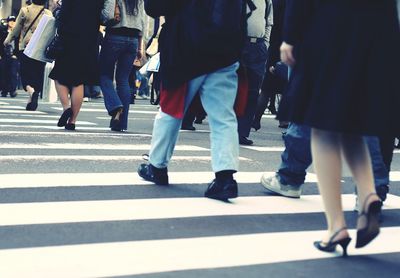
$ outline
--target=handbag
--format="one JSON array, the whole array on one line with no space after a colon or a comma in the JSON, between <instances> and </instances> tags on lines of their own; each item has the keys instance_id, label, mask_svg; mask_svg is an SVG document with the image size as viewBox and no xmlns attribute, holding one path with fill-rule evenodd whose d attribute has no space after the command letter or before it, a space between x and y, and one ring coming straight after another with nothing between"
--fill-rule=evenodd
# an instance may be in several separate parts
<instances>
[{"instance_id":1,"label":"handbag","mask_svg":"<svg viewBox=\"0 0 400 278\"><path fill-rule=\"evenodd\" d=\"M56 32L56 22L54 17L47 15L43 15L38 25L29 42L24 50L24 54L30 58L38 61L45 62L52 62L54 59L49 59L46 55L46 50L48 46L52 41Z\"/></svg>"},{"instance_id":2,"label":"handbag","mask_svg":"<svg viewBox=\"0 0 400 278\"><path fill-rule=\"evenodd\" d=\"M159 44L158 39L160 34L162 30L162 26L160 24L160 27L159 27L156 35L152 40L151 44L149 46L146 50L146 54L151 57L158 53Z\"/></svg>"},{"instance_id":3,"label":"handbag","mask_svg":"<svg viewBox=\"0 0 400 278\"><path fill-rule=\"evenodd\" d=\"M45 50L45 57L50 60L55 60L60 57L60 56L64 49L64 46L61 38L59 34L56 32L52 40Z\"/></svg>"}]
</instances>

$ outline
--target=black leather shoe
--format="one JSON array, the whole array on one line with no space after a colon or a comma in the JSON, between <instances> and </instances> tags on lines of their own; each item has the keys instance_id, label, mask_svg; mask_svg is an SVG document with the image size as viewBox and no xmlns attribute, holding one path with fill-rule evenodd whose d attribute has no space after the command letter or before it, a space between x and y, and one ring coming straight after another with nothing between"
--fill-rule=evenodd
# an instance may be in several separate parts
<instances>
[{"instance_id":1,"label":"black leather shoe","mask_svg":"<svg viewBox=\"0 0 400 278\"><path fill-rule=\"evenodd\" d=\"M67 123L65 126L66 131L67 130L74 131L76 127L75 124L71 123Z\"/></svg>"},{"instance_id":2,"label":"black leather shoe","mask_svg":"<svg viewBox=\"0 0 400 278\"><path fill-rule=\"evenodd\" d=\"M30 111L36 111L36 110L38 106L38 102L39 92L36 92L36 91L32 94L31 103L31 108L32 110Z\"/></svg>"},{"instance_id":3,"label":"black leather shoe","mask_svg":"<svg viewBox=\"0 0 400 278\"><path fill-rule=\"evenodd\" d=\"M194 131L197 129L192 125L192 126L187 125L189 126L183 125L181 126L181 130L185 130Z\"/></svg>"},{"instance_id":4,"label":"black leather shoe","mask_svg":"<svg viewBox=\"0 0 400 278\"><path fill-rule=\"evenodd\" d=\"M17 92L15 91L11 92L10 91L10 96L11 98L15 98L17 96Z\"/></svg>"},{"instance_id":5,"label":"black leather shoe","mask_svg":"<svg viewBox=\"0 0 400 278\"><path fill-rule=\"evenodd\" d=\"M72 110L73 109L69 108L64 111L59 119L59 120L57 124L58 127L62 127L66 125L69 119L72 115Z\"/></svg>"},{"instance_id":6,"label":"black leather shoe","mask_svg":"<svg viewBox=\"0 0 400 278\"><path fill-rule=\"evenodd\" d=\"M141 164L138 169L138 175L144 179L144 180L152 182L156 184L156 185L167 186L169 185L168 176L168 172L167 168L162 169L154 167L153 165L149 164Z\"/></svg>"},{"instance_id":7,"label":"black leather shoe","mask_svg":"<svg viewBox=\"0 0 400 278\"><path fill-rule=\"evenodd\" d=\"M237 183L234 179L222 180L223 181L214 179L209 185L205 193L205 197L219 200L226 201L229 199L236 198L238 197L238 187Z\"/></svg>"},{"instance_id":8,"label":"black leather shoe","mask_svg":"<svg viewBox=\"0 0 400 278\"><path fill-rule=\"evenodd\" d=\"M251 140L245 137L240 137L239 140L239 144L241 145L245 145L249 146L254 144L255 143Z\"/></svg>"}]
</instances>

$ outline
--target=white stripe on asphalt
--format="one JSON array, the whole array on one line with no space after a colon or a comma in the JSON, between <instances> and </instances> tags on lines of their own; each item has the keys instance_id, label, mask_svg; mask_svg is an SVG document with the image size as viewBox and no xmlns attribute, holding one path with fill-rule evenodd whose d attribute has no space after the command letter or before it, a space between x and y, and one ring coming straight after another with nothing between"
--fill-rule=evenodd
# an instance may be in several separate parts
<instances>
[{"instance_id":1,"label":"white stripe on asphalt","mask_svg":"<svg viewBox=\"0 0 400 278\"><path fill-rule=\"evenodd\" d=\"M120 144L81 144L59 143L50 143L30 144L20 143L16 144L4 143L0 143L0 149L37 149L35 150L44 149L48 149L83 150L150 150L150 145ZM177 145L175 148L176 151L209 151L209 149L196 146L184 145Z\"/></svg>"},{"instance_id":2,"label":"white stripe on asphalt","mask_svg":"<svg viewBox=\"0 0 400 278\"><path fill-rule=\"evenodd\" d=\"M263 152L282 152L286 149L284 147L280 146L265 147L251 146L242 146L242 148L243 148L256 151Z\"/></svg>"},{"instance_id":3,"label":"white stripe on asphalt","mask_svg":"<svg viewBox=\"0 0 400 278\"><path fill-rule=\"evenodd\" d=\"M0 131L1 136L2 135L23 135L35 137L43 135L48 136L53 136L58 135L72 137L70 136L81 137L99 137L110 138L133 137L146 137L151 138L151 134L142 134L123 132L125 133L116 132L112 132L108 129L106 129L110 132L101 133L89 132L83 132L79 131L73 132L57 131L59 132L53 131L42 131L38 132L34 131ZM60 127L55 129L60 130ZM3 126L1 125L0 125L1 128ZM11 126L14 127L16 126Z\"/></svg>"},{"instance_id":4,"label":"white stripe on asphalt","mask_svg":"<svg viewBox=\"0 0 400 278\"><path fill-rule=\"evenodd\" d=\"M22 174L0 174L0 188L28 188L51 187L68 187L91 186L100 186L137 185L143 185L152 184L139 177L136 172L132 172L128 173L58 173ZM170 184L207 184L214 178L215 174L212 172L169 172ZM235 174L235 179L240 183L260 183L260 179L264 172L239 172ZM315 174L308 173L307 175L306 182L316 182L316 178ZM274 175L274 172L265 172L267 175Z\"/></svg>"},{"instance_id":5,"label":"white stripe on asphalt","mask_svg":"<svg viewBox=\"0 0 400 278\"><path fill-rule=\"evenodd\" d=\"M19 160L20 161L33 161L37 162L42 161L42 162L55 161L61 161L59 160L68 161L122 161L138 161L143 160L143 156L134 156L136 155L128 156L130 155L122 156L111 156L89 155L14 155L4 155L0 157L0 161L11 161L15 162ZM211 156L174 156L172 160L177 160L189 162L194 161L211 161ZM239 158L240 161L251 161L251 159L240 157Z\"/></svg>"},{"instance_id":6,"label":"white stripe on asphalt","mask_svg":"<svg viewBox=\"0 0 400 278\"><path fill-rule=\"evenodd\" d=\"M106 277L123 276L200 269L209 269L279 263L332 258L339 255L338 253L331 254L317 250L312 243L323 236L324 231L289 232L223 236L196 238L157 240L88 244L65 246L13 249L0 251L0 272L3 277L30 277L33 273L37 277ZM353 256L396 253L400 251L400 242L398 238L400 227L382 228L380 236L363 249L354 249L354 239L349 249L349 253ZM355 238L355 230L350 230L351 237Z\"/></svg>"},{"instance_id":7,"label":"white stripe on asphalt","mask_svg":"<svg viewBox=\"0 0 400 278\"><path fill-rule=\"evenodd\" d=\"M0 125L0 127L5 128L15 128L22 129L20 128L29 129L39 129L58 130L64 130L64 128L57 127L56 124L58 122L54 121L54 125L50 126L40 125ZM97 131L110 131L110 128L102 127L98 127L80 126L79 124L79 120L77 123L76 131L75 132L71 132L67 133L70 134L77 132L81 130L90 131L90 130ZM90 124L97 125L93 123L92 123Z\"/></svg>"},{"instance_id":8,"label":"white stripe on asphalt","mask_svg":"<svg viewBox=\"0 0 400 278\"><path fill-rule=\"evenodd\" d=\"M157 111L150 111L140 110L130 109L129 111L130 115L131 113L136 114L156 114L159 112ZM106 109L87 108L83 108L79 111L84 112L103 112L108 113ZM61 111L63 110L62 108L54 107L52 107L53 109Z\"/></svg>"},{"instance_id":9,"label":"white stripe on asphalt","mask_svg":"<svg viewBox=\"0 0 400 278\"><path fill-rule=\"evenodd\" d=\"M0 123L29 123L48 124L57 124L57 121L51 120L41 120L23 119L0 119ZM76 125L98 125L96 124L91 122L83 121L77 121Z\"/></svg>"},{"instance_id":10,"label":"white stripe on asphalt","mask_svg":"<svg viewBox=\"0 0 400 278\"><path fill-rule=\"evenodd\" d=\"M15 111L17 110L1 109L0 107L0 113L9 114L22 114L24 115L29 114L33 116L36 116L40 114L46 114L45 112L39 111L31 111L21 110Z\"/></svg>"},{"instance_id":11,"label":"white stripe on asphalt","mask_svg":"<svg viewBox=\"0 0 400 278\"><path fill-rule=\"evenodd\" d=\"M321 195L306 195L298 199L293 199L275 196L249 197L242 197L233 199L230 204L205 198L173 198L151 199L117 200L95 201L42 202L36 203L24 203L0 204L0 211L5 212L0 215L0 226L45 224L112 221L124 221L202 217L219 216L254 215L294 214L307 213L323 213L323 205ZM384 207L385 210L400 209L400 196L389 195ZM343 211L353 211L356 197L352 194L342 196Z\"/></svg>"},{"instance_id":12,"label":"white stripe on asphalt","mask_svg":"<svg viewBox=\"0 0 400 278\"><path fill-rule=\"evenodd\" d=\"M16 106L6 105L8 106L4 106L4 108L9 109L24 110L26 110L26 108L22 106ZM20 112L18 111L13 111L16 112ZM2 108L1 106L0 109Z\"/></svg>"}]
</instances>

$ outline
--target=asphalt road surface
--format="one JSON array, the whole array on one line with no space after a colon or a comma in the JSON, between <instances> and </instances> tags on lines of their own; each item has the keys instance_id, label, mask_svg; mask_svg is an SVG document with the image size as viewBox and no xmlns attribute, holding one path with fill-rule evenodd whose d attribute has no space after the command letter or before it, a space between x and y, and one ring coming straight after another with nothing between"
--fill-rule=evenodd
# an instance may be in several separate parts
<instances>
[{"instance_id":1,"label":"asphalt road surface","mask_svg":"<svg viewBox=\"0 0 400 278\"><path fill-rule=\"evenodd\" d=\"M0 277L183 277L381 277L400 277L400 156L395 153L391 177L391 193L384 207L381 234L374 242L362 249L355 249L353 241L349 250L350 257L343 259L340 252L328 254L315 250L312 243L321 238L325 227L322 203L316 187L316 177L310 167L302 198L296 200L275 196L267 192L259 183L262 172L276 172L283 147L281 130L271 115L264 116L261 130L250 134L256 145L240 148L240 172L235 175L239 185L240 197L228 203L203 198L207 185L213 178L210 163L209 128L206 120L193 132L182 132L169 171L171 186L158 187L142 180L135 171L149 149L153 121L158 107L150 105L148 100L139 100L131 108L128 133L111 132L108 127L109 119L101 99L84 103L75 132L69 132L55 126L62 109L59 103L51 104L40 102L37 112L25 112L26 96L21 91L16 99L0 98ZM344 168L343 189L343 203L351 236L355 239L354 184Z\"/></svg>"}]
</instances>

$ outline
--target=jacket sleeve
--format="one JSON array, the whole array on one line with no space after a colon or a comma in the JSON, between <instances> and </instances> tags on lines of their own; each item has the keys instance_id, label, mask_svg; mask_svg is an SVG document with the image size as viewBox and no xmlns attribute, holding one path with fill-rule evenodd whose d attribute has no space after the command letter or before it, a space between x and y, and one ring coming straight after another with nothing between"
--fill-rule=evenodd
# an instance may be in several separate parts
<instances>
[{"instance_id":1,"label":"jacket sleeve","mask_svg":"<svg viewBox=\"0 0 400 278\"><path fill-rule=\"evenodd\" d=\"M285 19L283 31L283 40L287 43L292 45L296 45L303 37L309 21L313 13L313 0L286 0L286 4Z\"/></svg>"},{"instance_id":2,"label":"jacket sleeve","mask_svg":"<svg viewBox=\"0 0 400 278\"><path fill-rule=\"evenodd\" d=\"M168 0L170 1L162 0L144 0L145 2L145 10L148 15L154 18L156 18L162 16L171 16L176 14L180 9L188 0Z\"/></svg>"},{"instance_id":3,"label":"jacket sleeve","mask_svg":"<svg viewBox=\"0 0 400 278\"><path fill-rule=\"evenodd\" d=\"M4 42L4 46L5 45L11 44L13 40L14 40L20 36L26 19L26 14L25 16L24 8L22 8L19 13L17 17L16 22L14 29L10 32Z\"/></svg>"}]
</instances>

